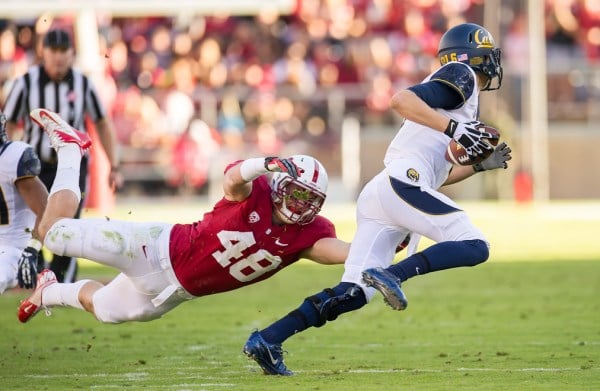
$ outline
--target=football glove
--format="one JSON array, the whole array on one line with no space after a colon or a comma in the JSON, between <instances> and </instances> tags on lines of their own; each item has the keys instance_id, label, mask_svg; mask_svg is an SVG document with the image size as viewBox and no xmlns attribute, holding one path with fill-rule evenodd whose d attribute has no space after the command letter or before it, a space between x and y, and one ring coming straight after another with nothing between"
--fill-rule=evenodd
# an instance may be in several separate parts
<instances>
[{"instance_id":1,"label":"football glove","mask_svg":"<svg viewBox=\"0 0 600 391\"><path fill-rule=\"evenodd\" d=\"M462 123L451 119L444 133L455 140L459 144L463 147L468 155L473 157L482 154L484 150L491 150L493 147L483 140L485 139L493 139L498 137L488 132L481 131L479 127L483 124L478 121L473 121L466 123Z\"/></svg>"},{"instance_id":2,"label":"football glove","mask_svg":"<svg viewBox=\"0 0 600 391\"><path fill-rule=\"evenodd\" d=\"M19 287L28 289L32 289L36 287L38 254L42 246L41 242L35 239L31 239L27 247L23 250L18 263L17 278Z\"/></svg>"},{"instance_id":3,"label":"football glove","mask_svg":"<svg viewBox=\"0 0 600 391\"><path fill-rule=\"evenodd\" d=\"M294 178L297 178L304 171L299 167L290 159L274 157L266 157L264 162L264 166L267 171L274 172L282 172L287 173Z\"/></svg>"},{"instance_id":4,"label":"football glove","mask_svg":"<svg viewBox=\"0 0 600 391\"><path fill-rule=\"evenodd\" d=\"M491 154L490 156L480 163L474 164L473 168L475 172L479 172L489 170L500 168L506 169L508 166L507 161L512 160L511 152L511 148L504 142L503 142L497 146Z\"/></svg>"}]
</instances>

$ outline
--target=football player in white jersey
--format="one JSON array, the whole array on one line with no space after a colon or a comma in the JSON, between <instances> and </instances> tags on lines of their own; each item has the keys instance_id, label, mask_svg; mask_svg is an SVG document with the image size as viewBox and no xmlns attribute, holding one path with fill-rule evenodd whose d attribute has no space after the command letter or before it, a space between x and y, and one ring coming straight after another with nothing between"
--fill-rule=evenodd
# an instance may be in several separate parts
<instances>
[{"instance_id":1,"label":"football player in white jersey","mask_svg":"<svg viewBox=\"0 0 600 391\"><path fill-rule=\"evenodd\" d=\"M499 88L502 81L501 54L488 30L475 24L465 23L449 29L441 38L438 54L442 67L431 74L421 83L399 92L392 98L391 107L406 119L391 143L384 158L385 168L368 183L360 193L357 203L357 230L352 241L340 284L309 297L294 311L262 330L253 332L244 346L244 352L261 366L267 375L291 375L283 362L281 345L287 338L310 327L319 327L343 313L362 308L379 289L393 309L402 310L407 307L407 300L400 287L400 283L414 276L451 268L476 265L487 260L490 246L483 235L454 201L438 191L441 186L457 182L481 171L507 167L507 161L511 159L509 147L503 142L494 148L482 141L493 136L489 133L480 131L478 122L479 92ZM490 156L481 163L470 166L454 166L445 159L445 150L452 138L471 156L477 156L485 150L493 149ZM397 246L409 233L427 237L437 243L422 251L409 254L407 258L390 267Z\"/></svg>"},{"instance_id":2,"label":"football player in white jersey","mask_svg":"<svg viewBox=\"0 0 600 391\"><path fill-rule=\"evenodd\" d=\"M42 244L36 237L37 227L45 207L48 195L46 188L38 177L40 170L40 160L29 144L19 141L9 141L6 132L6 120L4 114L0 113L0 294L6 290L18 286L25 288L31 288L35 287L37 257Z\"/></svg>"}]
</instances>

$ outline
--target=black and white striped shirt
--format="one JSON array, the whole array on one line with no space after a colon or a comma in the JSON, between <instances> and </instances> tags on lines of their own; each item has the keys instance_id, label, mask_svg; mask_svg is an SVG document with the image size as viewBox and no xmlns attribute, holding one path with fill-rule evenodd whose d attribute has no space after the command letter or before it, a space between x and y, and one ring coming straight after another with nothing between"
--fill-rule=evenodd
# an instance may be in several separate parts
<instances>
[{"instance_id":1,"label":"black and white striped shirt","mask_svg":"<svg viewBox=\"0 0 600 391\"><path fill-rule=\"evenodd\" d=\"M49 140L42 128L33 123L29 117L30 111L36 108L44 108L56 112L72 126L78 130L85 131L85 113L89 115L91 120L95 122L105 117L106 113L95 89L88 77L75 70L71 69L62 81L57 82L50 79L42 65L31 66L26 74L16 79L7 98L4 109L7 120L16 123L23 119L24 135L23 140L33 146L35 151L43 162L56 163L56 153L50 146Z\"/></svg>"}]
</instances>

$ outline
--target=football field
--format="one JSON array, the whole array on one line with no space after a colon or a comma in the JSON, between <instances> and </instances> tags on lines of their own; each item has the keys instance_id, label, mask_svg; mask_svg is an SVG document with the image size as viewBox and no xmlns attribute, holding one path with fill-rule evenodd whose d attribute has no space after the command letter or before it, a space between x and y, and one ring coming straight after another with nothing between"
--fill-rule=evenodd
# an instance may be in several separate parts
<instances>
[{"instance_id":1,"label":"football field","mask_svg":"<svg viewBox=\"0 0 600 391\"><path fill-rule=\"evenodd\" d=\"M290 267L266 281L233 292L200 298L183 304L156 322L102 325L88 314L74 309L54 308L50 318L41 313L25 326L16 320L17 305L29 293L17 289L0 296L0 390L140 389L177 390L598 390L600 385L600 202L573 202L534 207L492 203L462 204L492 243L491 260L477 267L456 269L417 277L404 284L410 305L404 313L390 310L379 296L358 312L347 314L321 328L307 330L284 343L286 365L297 374L291 377L264 376L256 364L240 352L251 330L265 326L297 307L305 297L337 284L342 273L342 266L317 266L304 261ZM206 204L187 200L126 200L108 217L129 220L194 221L206 210ZM354 226L352 205L326 206L324 213L335 221L340 237L350 240ZM98 278L105 281L116 275L114 271L83 260L80 278Z\"/></svg>"}]
</instances>

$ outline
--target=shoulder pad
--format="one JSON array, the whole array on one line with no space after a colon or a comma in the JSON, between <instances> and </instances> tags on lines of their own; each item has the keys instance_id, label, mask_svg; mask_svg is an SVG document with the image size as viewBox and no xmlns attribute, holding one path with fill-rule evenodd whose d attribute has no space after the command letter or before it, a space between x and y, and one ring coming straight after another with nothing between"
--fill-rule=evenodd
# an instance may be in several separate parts
<instances>
[{"instance_id":1,"label":"shoulder pad","mask_svg":"<svg viewBox=\"0 0 600 391\"><path fill-rule=\"evenodd\" d=\"M35 152L30 146L24 150L18 163L17 170L17 178L32 176L38 176L41 171L41 163L39 158Z\"/></svg>"},{"instance_id":2,"label":"shoulder pad","mask_svg":"<svg viewBox=\"0 0 600 391\"><path fill-rule=\"evenodd\" d=\"M431 76L430 80L446 83L456 89L461 95L464 101L470 98L474 90L475 84L475 78L473 73L467 65L456 62L451 62L441 68Z\"/></svg>"}]
</instances>

